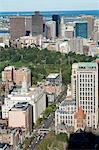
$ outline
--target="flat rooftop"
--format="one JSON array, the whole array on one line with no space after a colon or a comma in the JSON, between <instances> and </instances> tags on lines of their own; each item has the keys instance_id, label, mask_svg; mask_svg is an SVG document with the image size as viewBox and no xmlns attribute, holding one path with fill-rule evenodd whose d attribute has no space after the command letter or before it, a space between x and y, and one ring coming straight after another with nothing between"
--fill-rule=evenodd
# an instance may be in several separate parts
<instances>
[{"instance_id":1,"label":"flat rooftop","mask_svg":"<svg viewBox=\"0 0 99 150\"><path fill-rule=\"evenodd\" d=\"M27 109L30 105L29 103L25 102L20 102L18 103L11 108L11 111L15 110L13 111L18 110L19 110L23 111Z\"/></svg>"},{"instance_id":2,"label":"flat rooftop","mask_svg":"<svg viewBox=\"0 0 99 150\"><path fill-rule=\"evenodd\" d=\"M89 62L81 62L83 63L78 63L78 67L81 68L81 67L84 68L93 68L91 67L96 68L96 65L98 64L91 62L87 63Z\"/></svg>"},{"instance_id":3,"label":"flat rooftop","mask_svg":"<svg viewBox=\"0 0 99 150\"><path fill-rule=\"evenodd\" d=\"M52 73L48 75L47 78L48 79L52 79L50 78L55 79L59 76L59 73Z\"/></svg>"},{"instance_id":4,"label":"flat rooftop","mask_svg":"<svg viewBox=\"0 0 99 150\"><path fill-rule=\"evenodd\" d=\"M65 100L61 102L60 106L64 106L71 105L75 105L76 107L76 101L74 100Z\"/></svg>"}]
</instances>

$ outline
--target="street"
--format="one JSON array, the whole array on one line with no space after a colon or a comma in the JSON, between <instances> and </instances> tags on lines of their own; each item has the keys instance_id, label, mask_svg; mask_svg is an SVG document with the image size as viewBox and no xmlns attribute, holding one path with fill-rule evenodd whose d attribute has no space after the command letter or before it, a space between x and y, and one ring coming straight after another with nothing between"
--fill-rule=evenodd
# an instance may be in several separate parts
<instances>
[{"instance_id":1,"label":"street","mask_svg":"<svg viewBox=\"0 0 99 150\"><path fill-rule=\"evenodd\" d=\"M55 116L55 112L57 108L48 116L49 117L45 120L44 120L41 126L35 130L35 133L36 135L30 147L30 150L35 150L36 145L40 143L47 135L49 132L50 131L53 129L54 129L54 123L55 125L54 120ZM65 99L66 95L66 93L63 93L61 96L56 99L56 102L57 106Z\"/></svg>"}]
</instances>

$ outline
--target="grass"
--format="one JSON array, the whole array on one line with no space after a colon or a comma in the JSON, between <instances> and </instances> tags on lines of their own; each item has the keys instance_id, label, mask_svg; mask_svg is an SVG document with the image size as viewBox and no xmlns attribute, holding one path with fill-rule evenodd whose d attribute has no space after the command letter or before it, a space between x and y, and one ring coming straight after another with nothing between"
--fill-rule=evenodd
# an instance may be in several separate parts
<instances>
[{"instance_id":1,"label":"grass","mask_svg":"<svg viewBox=\"0 0 99 150\"><path fill-rule=\"evenodd\" d=\"M60 135L55 135L55 133L51 131L43 141L38 145L37 144L36 150L64 150L64 145L66 145L67 141L68 143L67 136L66 134L60 134L62 135L58 134ZM64 136L64 140L63 138Z\"/></svg>"}]
</instances>

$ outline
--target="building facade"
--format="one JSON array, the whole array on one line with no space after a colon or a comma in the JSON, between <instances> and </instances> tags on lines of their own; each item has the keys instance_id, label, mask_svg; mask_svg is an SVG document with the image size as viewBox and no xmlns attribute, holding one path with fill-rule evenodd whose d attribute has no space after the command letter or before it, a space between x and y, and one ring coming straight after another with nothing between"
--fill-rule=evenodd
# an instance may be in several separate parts
<instances>
[{"instance_id":1,"label":"building facade","mask_svg":"<svg viewBox=\"0 0 99 150\"><path fill-rule=\"evenodd\" d=\"M40 12L35 12L35 13L32 17L32 35L35 36L39 35L43 35L44 31L45 24L43 18L39 13Z\"/></svg>"},{"instance_id":2,"label":"building facade","mask_svg":"<svg viewBox=\"0 0 99 150\"><path fill-rule=\"evenodd\" d=\"M94 30L94 20L95 20L94 16L88 15L82 15L81 17L82 19L87 21L88 23L88 36L89 38L93 36L92 35Z\"/></svg>"},{"instance_id":3,"label":"building facade","mask_svg":"<svg viewBox=\"0 0 99 150\"><path fill-rule=\"evenodd\" d=\"M13 66L7 66L9 67L5 67L4 71L2 71L2 80L3 82L7 82L8 80L8 84L10 82L11 84L11 82L17 86L21 86L24 78L25 78L26 82L27 82L28 88L31 87L31 73L30 69L26 68L27 67L22 67L17 69Z\"/></svg>"},{"instance_id":4,"label":"building facade","mask_svg":"<svg viewBox=\"0 0 99 150\"><path fill-rule=\"evenodd\" d=\"M43 89L42 85L39 85L33 88L32 86L30 89L27 89L27 87L26 82L23 82L22 87L19 91L14 91L5 98L4 103L4 105L2 105L2 117L3 119L8 118L8 113L11 108L16 104L20 102L27 102L33 106L33 123L36 123L37 120L46 108L46 97L44 87Z\"/></svg>"},{"instance_id":5,"label":"building facade","mask_svg":"<svg viewBox=\"0 0 99 150\"><path fill-rule=\"evenodd\" d=\"M52 18L52 20L56 22L56 37L59 37L60 31L60 16L58 15L53 15Z\"/></svg>"},{"instance_id":6,"label":"building facade","mask_svg":"<svg viewBox=\"0 0 99 150\"><path fill-rule=\"evenodd\" d=\"M96 62L90 62L74 63L72 66L71 84L71 88L69 87L68 87L66 99L62 102L61 103L55 113L55 129L56 133L61 132L66 132L69 128L69 132L70 132L70 128L74 131L72 132L78 131L76 130L80 129L84 130L86 127L94 129L97 129L99 124L99 107L98 109L99 101L99 74L98 61Z\"/></svg>"},{"instance_id":7,"label":"building facade","mask_svg":"<svg viewBox=\"0 0 99 150\"><path fill-rule=\"evenodd\" d=\"M14 128L21 128L26 131L24 132L27 134L28 134L32 132L33 126L33 109L31 105L29 103L25 102L21 102L20 104L20 102L16 104L9 110L8 115L8 126Z\"/></svg>"},{"instance_id":8,"label":"building facade","mask_svg":"<svg viewBox=\"0 0 99 150\"><path fill-rule=\"evenodd\" d=\"M77 64L73 64L72 67L72 79L71 77L72 85L72 91L73 97L76 101L76 105L77 109L81 106L84 111L84 112L86 115L86 124L88 127L97 128L98 124L98 67L97 63L79 63Z\"/></svg>"},{"instance_id":9,"label":"building facade","mask_svg":"<svg viewBox=\"0 0 99 150\"><path fill-rule=\"evenodd\" d=\"M10 17L10 30L11 40L14 40L18 38L23 36L28 35L32 32L32 17L20 16L16 16L14 17Z\"/></svg>"},{"instance_id":10,"label":"building facade","mask_svg":"<svg viewBox=\"0 0 99 150\"><path fill-rule=\"evenodd\" d=\"M56 22L54 21L48 21L47 23L46 21L46 25L45 29L46 28L45 30L46 34L45 32L47 39L55 39L56 37Z\"/></svg>"},{"instance_id":11,"label":"building facade","mask_svg":"<svg viewBox=\"0 0 99 150\"><path fill-rule=\"evenodd\" d=\"M69 41L70 50L71 52L75 52L77 54L83 54L83 38L79 38L81 37L77 38L71 38Z\"/></svg>"},{"instance_id":12,"label":"building facade","mask_svg":"<svg viewBox=\"0 0 99 150\"><path fill-rule=\"evenodd\" d=\"M84 21L76 21L75 24L75 29L74 34L75 32L75 37L77 37L88 38L88 22Z\"/></svg>"},{"instance_id":13,"label":"building facade","mask_svg":"<svg viewBox=\"0 0 99 150\"><path fill-rule=\"evenodd\" d=\"M8 128L4 127L5 128L1 127L0 128L0 143L5 143L9 144L10 148L8 149L12 149L10 150L15 149L16 150L17 147L20 141L19 129L12 128Z\"/></svg>"},{"instance_id":14,"label":"building facade","mask_svg":"<svg viewBox=\"0 0 99 150\"><path fill-rule=\"evenodd\" d=\"M66 29L64 21L64 17L61 17L60 26L60 36L61 38L65 38L65 31Z\"/></svg>"}]
</instances>

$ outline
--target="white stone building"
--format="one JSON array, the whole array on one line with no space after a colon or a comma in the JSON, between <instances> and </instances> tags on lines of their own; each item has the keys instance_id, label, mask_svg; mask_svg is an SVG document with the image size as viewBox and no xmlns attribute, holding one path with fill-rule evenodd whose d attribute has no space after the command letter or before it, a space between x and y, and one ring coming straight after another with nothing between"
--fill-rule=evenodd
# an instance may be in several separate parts
<instances>
[{"instance_id":1,"label":"white stone building","mask_svg":"<svg viewBox=\"0 0 99 150\"><path fill-rule=\"evenodd\" d=\"M88 63L80 63L76 64L76 63L72 65L72 75L71 79L72 85L72 95L74 100L75 98L76 102L76 106L77 110L81 105L82 107L82 108L86 114L86 124L88 127L97 128L98 122L98 103L99 105L98 98L99 100L98 95L98 64L89 62L91 63L86 62Z\"/></svg>"},{"instance_id":2,"label":"white stone building","mask_svg":"<svg viewBox=\"0 0 99 150\"><path fill-rule=\"evenodd\" d=\"M16 104L19 102L27 102L33 106L33 122L36 123L36 121L40 116L40 114L42 114L46 107L46 98L44 90L45 89L41 86L43 85L38 85L38 86L34 88L29 88L31 89L27 90L27 87L23 87L26 86L24 82L22 89L21 88L21 92L14 93L14 91L11 95L10 93L6 99L5 97L4 104L2 107L2 118L8 118L8 113L11 108Z\"/></svg>"},{"instance_id":3,"label":"white stone building","mask_svg":"<svg viewBox=\"0 0 99 150\"><path fill-rule=\"evenodd\" d=\"M66 132L67 128L72 127L75 132L78 128L83 129L86 127L90 127L93 129L97 129L99 120L99 107L98 109L99 101L99 96L98 92L99 86L99 81L98 63L92 62L84 62L80 63L74 63L72 66L71 85L71 89L68 87L66 99L61 103L55 113L55 129L56 133L61 132ZM64 128L61 127L64 125Z\"/></svg>"},{"instance_id":4,"label":"white stone building","mask_svg":"<svg viewBox=\"0 0 99 150\"><path fill-rule=\"evenodd\" d=\"M46 32L45 30L46 34L46 37L50 39L55 39L56 37L56 22L54 21L47 21L46 24Z\"/></svg>"}]
</instances>

